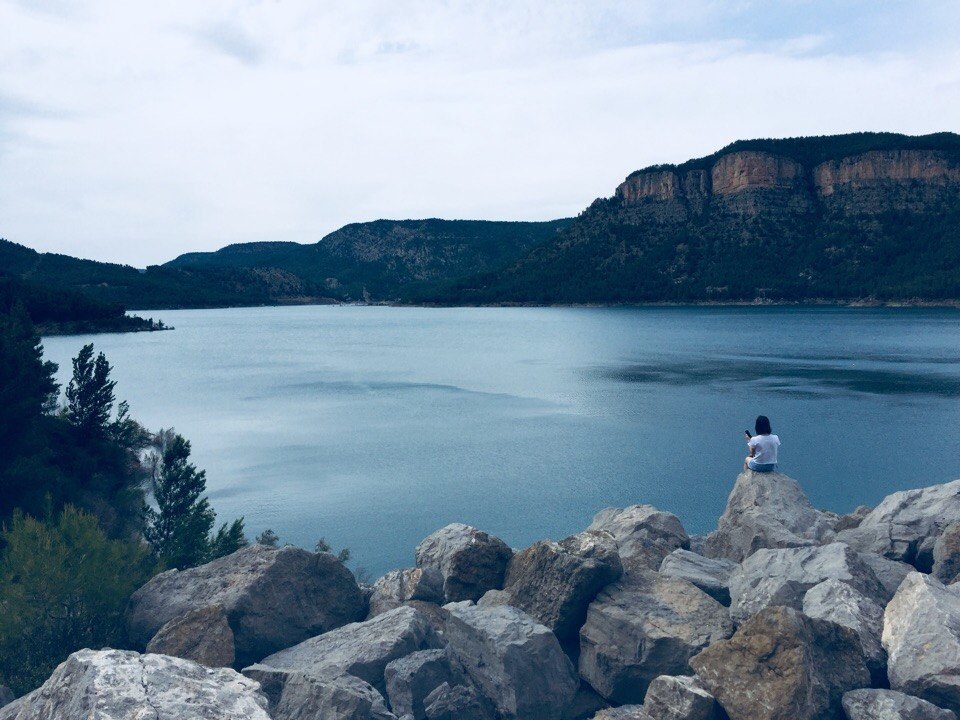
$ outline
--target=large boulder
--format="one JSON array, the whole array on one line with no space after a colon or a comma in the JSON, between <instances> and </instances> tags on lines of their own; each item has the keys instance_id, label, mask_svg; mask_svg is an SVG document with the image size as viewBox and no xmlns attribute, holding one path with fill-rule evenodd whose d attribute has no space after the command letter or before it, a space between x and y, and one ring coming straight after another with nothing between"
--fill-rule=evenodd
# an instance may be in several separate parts
<instances>
[{"instance_id":1,"label":"large boulder","mask_svg":"<svg viewBox=\"0 0 960 720\"><path fill-rule=\"evenodd\" d=\"M399 716L410 715L416 720L424 720L426 713L425 699L435 690L445 683L450 687L465 684L464 673L447 649L430 649L416 652L391 662L386 666L385 673L386 692L392 711Z\"/></svg>"},{"instance_id":2,"label":"large boulder","mask_svg":"<svg viewBox=\"0 0 960 720\"><path fill-rule=\"evenodd\" d=\"M930 701L936 705L960 712L960 586L945 587L933 577L913 572L904 581L885 611L882 643L888 654L888 674L891 688Z\"/></svg>"},{"instance_id":3,"label":"large boulder","mask_svg":"<svg viewBox=\"0 0 960 720\"><path fill-rule=\"evenodd\" d=\"M956 714L949 710L943 709L923 700L897 691L885 689L859 689L844 693L841 703L848 720L956 720Z\"/></svg>"},{"instance_id":4,"label":"large boulder","mask_svg":"<svg viewBox=\"0 0 960 720\"><path fill-rule=\"evenodd\" d=\"M841 697L844 692L869 685L870 679L858 638L852 631L829 621L808 618L797 610L786 607L770 607L751 618L729 639L714 644L693 658L691 664L701 682L717 700L732 720L817 720L841 717Z\"/></svg>"},{"instance_id":5,"label":"large boulder","mask_svg":"<svg viewBox=\"0 0 960 720\"><path fill-rule=\"evenodd\" d=\"M839 532L836 539L864 552L871 552L909 563L921 571L928 572L932 569L934 545L940 534L950 525L960 519L960 479L949 483L899 492L889 495L854 528Z\"/></svg>"},{"instance_id":6,"label":"large boulder","mask_svg":"<svg viewBox=\"0 0 960 720\"><path fill-rule=\"evenodd\" d=\"M724 605L730 605L729 581L730 576L737 567L737 563L723 558L711 559L684 549L676 549L664 558L659 569L661 575L680 578L690 582Z\"/></svg>"},{"instance_id":7,"label":"large boulder","mask_svg":"<svg viewBox=\"0 0 960 720\"><path fill-rule=\"evenodd\" d=\"M860 552L860 557L871 569L884 588L884 595L882 605L886 605L893 597L905 577L916 570L912 566L906 563L889 559L871 552Z\"/></svg>"},{"instance_id":8,"label":"large boulder","mask_svg":"<svg viewBox=\"0 0 960 720\"><path fill-rule=\"evenodd\" d=\"M509 596L509 604L522 610L553 631L562 642L575 638L586 617L588 606L602 588L619 578L622 573L620 561L612 538L603 534L584 532L560 542L540 541L525 550L514 555L509 565L504 587Z\"/></svg>"},{"instance_id":9,"label":"large boulder","mask_svg":"<svg viewBox=\"0 0 960 720\"><path fill-rule=\"evenodd\" d=\"M689 549L690 539L679 520L674 514L659 510L649 505L634 505L624 508L606 508L595 515L588 531L609 533L615 540L624 569L644 569L657 570L665 556L677 548Z\"/></svg>"},{"instance_id":10,"label":"large boulder","mask_svg":"<svg viewBox=\"0 0 960 720\"><path fill-rule=\"evenodd\" d=\"M236 664L241 666L254 662L271 653L366 616L366 604L354 577L333 555L289 547L277 549L255 544L201 566L181 571L171 570L157 575L133 594L127 613L127 624L131 642L137 647L144 647L164 624L192 611L216 605L223 608L234 636Z\"/></svg>"},{"instance_id":11,"label":"large boulder","mask_svg":"<svg viewBox=\"0 0 960 720\"><path fill-rule=\"evenodd\" d=\"M836 579L829 579L813 587L804 595L802 610L807 616L837 623L854 631L859 639L874 686L886 683L886 667L887 655L881 643L881 637L883 628L884 608L849 585Z\"/></svg>"},{"instance_id":12,"label":"large boulder","mask_svg":"<svg viewBox=\"0 0 960 720\"><path fill-rule=\"evenodd\" d=\"M945 584L950 584L960 578L960 522L954 522L944 530L935 542L933 552L933 561L932 574Z\"/></svg>"},{"instance_id":13,"label":"large boulder","mask_svg":"<svg viewBox=\"0 0 960 720\"><path fill-rule=\"evenodd\" d=\"M324 674L292 673L285 675L282 686L272 686L267 693L270 698L270 717L277 720L397 720L397 716L390 712L382 695L369 684L352 675L333 671Z\"/></svg>"},{"instance_id":14,"label":"large boulder","mask_svg":"<svg viewBox=\"0 0 960 720\"><path fill-rule=\"evenodd\" d=\"M439 686L425 698L425 720L496 720L496 715L488 700L482 697L472 685L456 685L452 686L445 682Z\"/></svg>"},{"instance_id":15,"label":"large boulder","mask_svg":"<svg viewBox=\"0 0 960 720\"><path fill-rule=\"evenodd\" d=\"M645 713L642 705L638 704L631 704L599 710L593 717L592 720L651 720L650 716Z\"/></svg>"},{"instance_id":16,"label":"large boulder","mask_svg":"<svg viewBox=\"0 0 960 720\"><path fill-rule=\"evenodd\" d=\"M313 638L264 658L260 663L244 668L244 674L261 682L270 697L277 694L273 688L283 686L288 675L297 673L321 677L345 673L361 679L381 692L385 692L384 671L390 662L420 650L438 648L444 644L429 617L416 608L403 606L361 623L354 623Z\"/></svg>"},{"instance_id":17,"label":"large boulder","mask_svg":"<svg viewBox=\"0 0 960 720\"><path fill-rule=\"evenodd\" d=\"M731 616L740 623L769 605L779 605L802 609L803 595L814 586L828 579L836 579L848 584L864 595L879 602L885 596L885 590L872 571L855 551L840 542L824 546L770 550L758 550L744 561L730 576Z\"/></svg>"},{"instance_id":18,"label":"large boulder","mask_svg":"<svg viewBox=\"0 0 960 720\"><path fill-rule=\"evenodd\" d=\"M650 720L720 720L723 714L714 698L700 683L694 676L668 676L664 675L654 679L650 684L643 705L643 714Z\"/></svg>"},{"instance_id":19,"label":"large boulder","mask_svg":"<svg viewBox=\"0 0 960 720\"><path fill-rule=\"evenodd\" d=\"M478 601L487 590L502 589L505 572L513 552L501 539L461 523L452 523L428 536L416 547L416 566L422 568L432 568L439 571L443 578L444 599L447 603L466 600Z\"/></svg>"},{"instance_id":20,"label":"large boulder","mask_svg":"<svg viewBox=\"0 0 960 720\"><path fill-rule=\"evenodd\" d=\"M708 535L704 552L708 557L724 558L740 562L758 550L809 546L818 544L832 533L832 527L837 518L831 514L820 512L813 507L795 479L780 473L758 473L746 471L739 475L715 531Z\"/></svg>"},{"instance_id":21,"label":"large boulder","mask_svg":"<svg viewBox=\"0 0 960 720\"><path fill-rule=\"evenodd\" d=\"M369 600L369 617L373 617L412 601L430 602L440 604L444 603L443 577L439 571L433 568L410 568L390 571L376 581L372 587Z\"/></svg>"},{"instance_id":22,"label":"large boulder","mask_svg":"<svg viewBox=\"0 0 960 720\"><path fill-rule=\"evenodd\" d=\"M261 694L257 684L230 669L211 669L181 658L108 649L99 651L81 650L69 656L40 688L0 710L1 720L40 720L92 718L99 720L129 720L133 718L149 718L153 720L182 720L187 717L202 720L269 720L266 698Z\"/></svg>"},{"instance_id":23,"label":"large boulder","mask_svg":"<svg viewBox=\"0 0 960 720\"><path fill-rule=\"evenodd\" d=\"M730 636L733 628L727 609L687 581L647 572L627 573L621 581L606 588L590 606L586 622L581 630L579 668L581 676L605 699L618 703L638 703L642 701L649 683L659 675L682 675L690 672L689 659L711 644Z\"/></svg>"},{"instance_id":24,"label":"large boulder","mask_svg":"<svg viewBox=\"0 0 960 720\"><path fill-rule=\"evenodd\" d=\"M562 650L556 636L548 629L520 610L507 606L487 607L467 606L451 606L446 635L450 649L482 695L492 701L503 720L522 718L526 720L560 720L563 712L573 699L579 684L574 668Z\"/></svg>"},{"instance_id":25,"label":"large boulder","mask_svg":"<svg viewBox=\"0 0 960 720\"><path fill-rule=\"evenodd\" d=\"M166 623L156 634L146 646L147 653L161 654L184 658L211 667L232 667L235 659L234 635L222 606L214 605L189 612Z\"/></svg>"}]
</instances>

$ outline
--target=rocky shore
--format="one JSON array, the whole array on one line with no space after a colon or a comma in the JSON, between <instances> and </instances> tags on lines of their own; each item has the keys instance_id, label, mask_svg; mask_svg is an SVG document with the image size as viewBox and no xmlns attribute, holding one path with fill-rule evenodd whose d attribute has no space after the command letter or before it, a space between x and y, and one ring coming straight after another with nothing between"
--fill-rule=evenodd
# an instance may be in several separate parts
<instances>
[{"instance_id":1,"label":"rocky shore","mask_svg":"<svg viewBox=\"0 0 960 720\"><path fill-rule=\"evenodd\" d=\"M308 720L807 720L955 720L960 712L960 481L892 494L877 506L842 515L814 509L797 482L782 474L741 473L714 533L690 537L676 516L647 505L602 509L584 531L557 542L545 539L519 551L483 531L456 523L426 537L415 550L415 567L393 571L365 587L332 555L293 548L248 547L198 568L159 574L134 594L127 615L131 645L140 651L91 649L72 654L39 689L0 708L0 720L168 718ZM0 703L12 700L0 687Z\"/></svg>"}]
</instances>

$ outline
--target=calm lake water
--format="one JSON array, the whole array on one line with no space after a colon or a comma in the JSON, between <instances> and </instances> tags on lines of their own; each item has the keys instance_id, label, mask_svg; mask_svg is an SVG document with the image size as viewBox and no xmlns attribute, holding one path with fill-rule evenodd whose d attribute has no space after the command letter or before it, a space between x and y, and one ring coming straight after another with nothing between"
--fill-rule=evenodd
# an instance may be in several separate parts
<instances>
[{"instance_id":1,"label":"calm lake water","mask_svg":"<svg viewBox=\"0 0 960 720\"><path fill-rule=\"evenodd\" d=\"M312 306L153 312L177 328L173 332L46 338L46 355L60 364L63 381L81 344L92 341L113 363L118 399L128 399L134 415L151 429L173 426L192 441L195 464L207 470L209 495L222 520L244 515L250 536L271 527L283 541L312 548L319 536L353 551L353 562L374 577L391 568L413 565L413 548L425 535L454 520L473 524L520 548L542 537L561 538L585 527L599 508L646 502L677 513L691 534L713 528L746 453L742 434L760 412L769 415L782 441L781 468L801 482L816 506L844 512L900 489L960 478L960 313L954 310L711 308L625 309L444 309Z\"/></svg>"}]
</instances>

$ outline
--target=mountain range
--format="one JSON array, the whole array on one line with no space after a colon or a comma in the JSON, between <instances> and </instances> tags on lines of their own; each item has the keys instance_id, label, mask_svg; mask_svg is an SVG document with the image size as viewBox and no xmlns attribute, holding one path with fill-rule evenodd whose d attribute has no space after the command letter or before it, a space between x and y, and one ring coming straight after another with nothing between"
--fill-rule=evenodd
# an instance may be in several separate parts
<instances>
[{"instance_id":1,"label":"mountain range","mask_svg":"<svg viewBox=\"0 0 960 720\"><path fill-rule=\"evenodd\" d=\"M8 241L0 241L0 278L24 291L78 293L91 302L139 309L318 302L384 302L430 304L503 304L707 302L954 302L960 295L960 135L945 132L921 136L880 133L737 141L711 155L675 165L654 165L631 173L609 197L597 199L575 218L543 222L440 220L385 220L347 225L314 244L264 242L230 245L218 251L190 253L146 270L37 252Z\"/></svg>"}]
</instances>

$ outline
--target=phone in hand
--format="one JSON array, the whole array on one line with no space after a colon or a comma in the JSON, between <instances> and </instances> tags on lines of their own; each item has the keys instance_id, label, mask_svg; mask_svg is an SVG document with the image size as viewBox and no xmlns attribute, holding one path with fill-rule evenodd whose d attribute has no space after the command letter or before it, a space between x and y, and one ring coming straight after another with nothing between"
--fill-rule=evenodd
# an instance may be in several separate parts
<instances>
[{"instance_id":1,"label":"phone in hand","mask_svg":"<svg viewBox=\"0 0 960 720\"><path fill-rule=\"evenodd\" d=\"M744 433L748 440L752 438L752 435L749 430L744 430Z\"/></svg>"}]
</instances>

